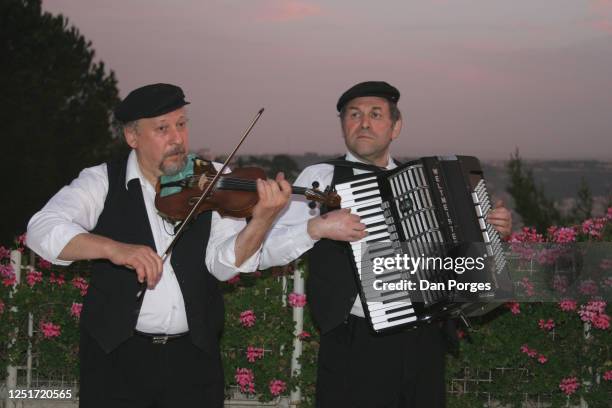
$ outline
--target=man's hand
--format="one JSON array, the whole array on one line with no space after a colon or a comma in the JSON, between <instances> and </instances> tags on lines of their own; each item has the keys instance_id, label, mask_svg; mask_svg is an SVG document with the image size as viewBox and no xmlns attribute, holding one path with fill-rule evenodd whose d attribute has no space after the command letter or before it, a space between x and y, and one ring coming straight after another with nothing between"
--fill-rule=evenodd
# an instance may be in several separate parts
<instances>
[{"instance_id":1,"label":"man's hand","mask_svg":"<svg viewBox=\"0 0 612 408\"><path fill-rule=\"evenodd\" d=\"M103 236L91 233L83 233L77 235L71 239L58 256L59 259L70 261L100 259L107 259L117 265L125 266L131 269L135 270L139 282L144 282L146 278L148 288L154 288L161 278L162 271L163 267L161 259L154 250L147 246L122 243Z\"/></svg>"},{"instance_id":2,"label":"man's hand","mask_svg":"<svg viewBox=\"0 0 612 408\"><path fill-rule=\"evenodd\" d=\"M512 227L512 217L510 211L506 208L505 208L502 200L498 200L495 205L495 208L490 211L487 217L488 223L492 225L501 235L504 238L510 235Z\"/></svg>"},{"instance_id":3,"label":"man's hand","mask_svg":"<svg viewBox=\"0 0 612 408\"><path fill-rule=\"evenodd\" d=\"M351 214L349 209L341 209L329 212L321 216L313 218L309 220L307 230L309 235L314 239L326 238L341 241L356 241L364 238L368 233L365 231L366 225L360 222L360 217L354 214Z\"/></svg>"},{"instance_id":4,"label":"man's hand","mask_svg":"<svg viewBox=\"0 0 612 408\"><path fill-rule=\"evenodd\" d=\"M260 220L270 224L273 222L276 217L284 208L287 204L291 193L291 185L284 179L284 175L281 171L277 175L275 180L257 180L257 189L259 200L253 209L252 216L252 220Z\"/></svg>"},{"instance_id":5,"label":"man's hand","mask_svg":"<svg viewBox=\"0 0 612 408\"><path fill-rule=\"evenodd\" d=\"M108 248L108 259L112 262L117 265L125 266L131 269L135 270L139 282L143 283L146 279L148 289L153 289L162 277L163 264L162 260L157 253L147 246L141 245L126 244L120 242L114 241Z\"/></svg>"}]
</instances>

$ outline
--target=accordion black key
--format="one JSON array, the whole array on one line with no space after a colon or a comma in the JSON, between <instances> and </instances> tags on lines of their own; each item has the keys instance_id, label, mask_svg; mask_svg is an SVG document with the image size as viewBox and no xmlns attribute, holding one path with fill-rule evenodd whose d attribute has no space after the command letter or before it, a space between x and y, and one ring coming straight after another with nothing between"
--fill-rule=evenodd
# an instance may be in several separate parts
<instances>
[{"instance_id":1,"label":"accordion black key","mask_svg":"<svg viewBox=\"0 0 612 408\"><path fill-rule=\"evenodd\" d=\"M342 199L341 206L360 216L369 234L362 240L350 243L357 280L366 315L374 331L379 332L414 326L456 316L471 316L485 313L499 304L490 301L496 291L511 285L505 271L506 261L499 233L485 221L491 206L479 160L470 156L450 156L446 157L426 157L406 163L393 170L360 175L336 185L336 190ZM458 267L460 259L471 259L472 270L459 274ZM478 284L479 290L461 290Z\"/></svg>"}]
</instances>

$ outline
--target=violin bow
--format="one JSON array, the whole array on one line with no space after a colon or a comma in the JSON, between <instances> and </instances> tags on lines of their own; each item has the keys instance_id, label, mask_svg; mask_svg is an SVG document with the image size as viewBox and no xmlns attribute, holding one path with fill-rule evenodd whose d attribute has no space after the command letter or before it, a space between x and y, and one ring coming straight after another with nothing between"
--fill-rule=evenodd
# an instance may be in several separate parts
<instances>
[{"instance_id":1,"label":"violin bow","mask_svg":"<svg viewBox=\"0 0 612 408\"><path fill-rule=\"evenodd\" d=\"M265 108L261 108L257 113L243 135L239 142L225 161L222 166L217 172L216 174L200 196L198 200L181 224L175 234L173 239L165 251L162 257L162 263L164 263L171 252L178 239L188 223L195 215L196 211L199 206L216 184L218 180L228 166L232 159L261 116Z\"/></svg>"}]
</instances>

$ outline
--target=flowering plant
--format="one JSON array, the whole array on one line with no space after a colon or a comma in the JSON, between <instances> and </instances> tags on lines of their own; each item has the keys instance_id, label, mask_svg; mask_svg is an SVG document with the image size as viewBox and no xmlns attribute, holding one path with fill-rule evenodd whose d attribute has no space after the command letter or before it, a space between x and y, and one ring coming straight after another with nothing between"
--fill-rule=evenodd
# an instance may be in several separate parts
<instances>
[{"instance_id":1,"label":"flowering plant","mask_svg":"<svg viewBox=\"0 0 612 408\"><path fill-rule=\"evenodd\" d=\"M609 271L605 256L610 254L610 244L605 243L612 241L612 207L605 217L594 218L573 226L549 228L546 234L540 234L531 228L525 228L509 237L510 247L524 264L518 269L532 272L537 269L554 266L555 273L550 283L559 299L553 302L510 302L483 318L473 321L475 327L460 340L460 351L458 356L449 359L449 381L466 367L491 373L491 380L479 383L476 393L488 393L503 405L520 406L527 395L537 397L553 406L577 406L582 398L591 406L607 406L612 396L612 361L610 350L612 343L612 331L610 327L610 307L603 296L609 293ZM581 248L602 247L604 259L597 258L598 265L588 267L599 272L585 280L578 276L572 293L572 281L576 276L562 268L582 267L581 263L563 261L572 253L575 244L580 242ZM518 287L528 300L540 295L542 289L529 275L518 279ZM474 402L474 394L467 396L458 388L451 391L449 406L461 406L466 401ZM583 259L584 263L595 262L591 259Z\"/></svg>"}]
</instances>

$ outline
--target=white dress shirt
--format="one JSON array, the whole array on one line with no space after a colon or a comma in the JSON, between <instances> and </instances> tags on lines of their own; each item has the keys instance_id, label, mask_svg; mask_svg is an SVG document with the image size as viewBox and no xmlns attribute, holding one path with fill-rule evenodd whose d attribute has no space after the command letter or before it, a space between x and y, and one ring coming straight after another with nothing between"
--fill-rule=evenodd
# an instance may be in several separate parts
<instances>
[{"instance_id":1,"label":"white dress shirt","mask_svg":"<svg viewBox=\"0 0 612 408\"><path fill-rule=\"evenodd\" d=\"M309 220L319 215L319 208L311 209L308 205L308 200L304 197L293 197L289 205L281 215L266 238L262 251L260 268L264 269L273 266L287 264L300 256L305 252L312 248L317 241L311 238L307 231L307 225ZM321 191L332 183L334 166L327 164L317 164L308 167L301 172L293 185L310 188L313 182L318 181ZM352 306L351 313L361 317L365 316L359 295ZM347 151L346 160L354 162L364 162ZM397 167L394 161L388 158L387 171ZM355 175L367 173L370 171L361 169L352 169ZM335 273L331 269L328 273Z\"/></svg>"},{"instance_id":2,"label":"white dress shirt","mask_svg":"<svg viewBox=\"0 0 612 408\"><path fill-rule=\"evenodd\" d=\"M29 220L26 238L28 246L45 259L55 264L68 265L72 262L58 259L59 254L72 238L79 234L86 233L94 228L103 209L108 189L108 177L106 163L97 166L84 169L72 183L64 187L37 213ZM146 290L136 328L141 332L174 334L188 331L188 326L183 297L170 261L171 254L165 261L161 278L155 288ZM246 224L244 220L220 216L216 211L212 215L210 236L206 250L206 265L211 274L221 281L228 280L239 272L251 272L257 270L260 254L259 250L238 268L235 265L235 243L237 235ZM130 180L139 179L157 252L161 256L173 239L174 226L166 221L158 214L154 204L155 188L143 175L140 169L135 151L129 154L126 172L125 189Z\"/></svg>"}]
</instances>

